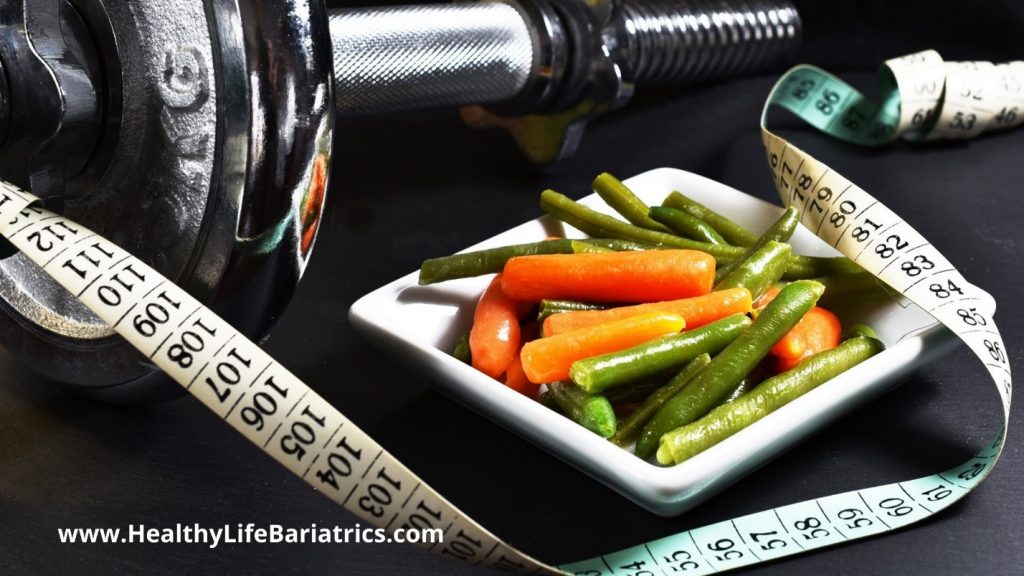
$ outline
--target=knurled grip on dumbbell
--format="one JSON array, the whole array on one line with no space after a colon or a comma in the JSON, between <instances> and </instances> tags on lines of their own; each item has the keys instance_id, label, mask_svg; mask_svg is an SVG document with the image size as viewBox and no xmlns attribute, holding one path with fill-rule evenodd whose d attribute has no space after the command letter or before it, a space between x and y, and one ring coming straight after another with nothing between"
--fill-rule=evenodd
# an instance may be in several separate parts
<instances>
[{"instance_id":1,"label":"knurled grip on dumbbell","mask_svg":"<svg viewBox=\"0 0 1024 576\"><path fill-rule=\"evenodd\" d=\"M755 73L781 64L794 53L801 39L801 23L795 7L787 0L623 0L618 25L623 27L620 33L622 52L632 81L640 85L683 83Z\"/></svg>"},{"instance_id":2,"label":"knurled grip on dumbbell","mask_svg":"<svg viewBox=\"0 0 1024 576\"><path fill-rule=\"evenodd\" d=\"M337 110L341 115L367 114L439 106L500 102L517 96L534 72L534 43L530 27L523 13L511 4L500 2L349 9L330 11L329 25L332 38Z\"/></svg>"},{"instance_id":3,"label":"knurled grip on dumbbell","mask_svg":"<svg viewBox=\"0 0 1024 576\"><path fill-rule=\"evenodd\" d=\"M450 105L493 104L518 99L527 85L545 80L557 89L564 70L567 77L561 91L579 92L577 83L586 81L579 73L572 74L572 62L585 62L590 56L577 53L593 40L573 36L594 35L607 55L621 67L621 80L638 84L683 83L750 73L783 63L799 44L801 29L798 13L788 0L626 0L610 3L611 16L606 23L587 18L599 9L571 5L579 0L523 0L518 3L507 1L334 10L329 14L338 110L342 116ZM543 112L554 96L537 91L527 101L527 112ZM561 20L562 25L540 22L543 18ZM555 111L578 103L561 103Z\"/></svg>"}]
</instances>

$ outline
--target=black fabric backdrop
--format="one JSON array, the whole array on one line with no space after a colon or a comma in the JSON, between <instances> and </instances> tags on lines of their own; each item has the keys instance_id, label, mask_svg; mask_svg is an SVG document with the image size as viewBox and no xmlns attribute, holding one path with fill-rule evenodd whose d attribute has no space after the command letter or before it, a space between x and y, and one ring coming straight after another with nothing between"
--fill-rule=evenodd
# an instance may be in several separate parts
<instances>
[{"instance_id":1,"label":"black fabric backdrop","mask_svg":"<svg viewBox=\"0 0 1024 576\"><path fill-rule=\"evenodd\" d=\"M451 109L339 123L325 224L305 280L266 348L457 505L510 542L543 559L557 562L585 558L706 524L808 498L926 475L959 464L989 439L999 424L998 396L964 348L915 374L900 388L838 422L689 513L674 519L656 518L573 468L433 390L427 377L396 364L357 335L346 320L347 307L359 296L415 268L423 258L452 252L537 215L537 192L547 186L581 197L601 169L626 176L664 165L690 170L769 200L774 197L763 158L756 120L775 73L691 89L643 91L627 109L592 124L577 156L543 171L524 164L503 134L468 130ZM279 467L189 398L149 406L115 407L83 400L32 374L0 350L0 574L485 574L402 545L232 545L210 550L198 545L60 545L56 528L237 524L351 527L354 518ZM973 281L992 292L1001 306L998 316L1013 366L1021 366L1024 332L1017 316L1024 235L1021 231L1024 131L985 136L969 143L916 146L899 143L876 150L856 149L802 129L792 133L804 147L872 193L912 223ZM1018 479L1024 472L1020 426L1011 426L1007 448L993 475L975 493L934 518L900 532L747 569L758 574L1014 574L1024 561ZM821 65L871 91L875 66L886 58L932 46L949 59L975 58L1000 61L1021 57L1024 8L1013 2L802 2L806 38L798 61Z\"/></svg>"}]
</instances>

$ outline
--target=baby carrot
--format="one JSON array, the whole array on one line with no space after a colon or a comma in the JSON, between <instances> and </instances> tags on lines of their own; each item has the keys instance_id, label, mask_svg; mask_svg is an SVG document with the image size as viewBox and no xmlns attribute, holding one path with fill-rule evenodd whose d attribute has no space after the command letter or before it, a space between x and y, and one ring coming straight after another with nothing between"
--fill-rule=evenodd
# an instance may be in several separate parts
<instances>
[{"instance_id":1,"label":"baby carrot","mask_svg":"<svg viewBox=\"0 0 1024 576\"><path fill-rule=\"evenodd\" d=\"M525 301L538 301L544 299L562 299L601 302L651 302L698 296L710 292L714 278L715 260L708 254L690 250L657 250L652 251L538 255L512 258L506 263L502 277L502 288L510 298Z\"/></svg>"},{"instance_id":2,"label":"baby carrot","mask_svg":"<svg viewBox=\"0 0 1024 576\"><path fill-rule=\"evenodd\" d=\"M679 315L685 320L688 329L696 328L725 317L738 313L746 313L751 311L751 294L746 288L734 288L709 293L705 295L690 298L620 307L603 310L582 310L551 314L544 319L543 331L545 335L551 336L568 331L600 324L644 313L661 312Z\"/></svg>"},{"instance_id":3,"label":"baby carrot","mask_svg":"<svg viewBox=\"0 0 1024 576\"><path fill-rule=\"evenodd\" d=\"M774 299L781 289L781 285L776 285L768 288L766 290L761 296L754 301L753 308L763 308Z\"/></svg>"},{"instance_id":4,"label":"baby carrot","mask_svg":"<svg viewBox=\"0 0 1024 576\"><path fill-rule=\"evenodd\" d=\"M510 364L520 346L521 336L518 314L520 303L506 296L501 288L501 274L497 274L479 300L474 315L474 320L469 339L472 367L496 379L502 375Z\"/></svg>"},{"instance_id":5,"label":"baby carrot","mask_svg":"<svg viewBox=\"0 0 1024 576\"><path fill-rule=\"evenodd\" d=\"M840 321L833 313L822 307L815 306L788 332L776 343L771 352L776 358L776 373L790 370L803 360L817 353L834 348L839 344L842 332Z\"/></svg>"},{"instance_id":6,"label":"baby carrot","mask_svg":"<svg viewBox=\"0 0 1024 576\"><path fill-rule=\"evenodd\" d=\"M506 386L534 400L538 400L540 395L540 385L529 381L522 367L521 354L521 346L505 371L504 382ZM521 339L524 344L536 339L538 336L539 327L537 322L532 319L521 324Z\"/></svg>"},{"instance_id":7,"label":"baby carrot","mask_svg":"<svg viewBox=\"0 0 1024 576\"><path fill-rule=\"evenodd\" d=\"M522 366L520 353L517 353L509 365L506 370L505 381L506 386L532 399L538 399L540 385L529 381Z\"/></svg>"},{"instance_id":8,"label":"baby carrot","mask_svg":"<svg viewBox=\"0 0 1024 576\"><path fill-rule=\"evenodd\" d=\"M685 327L685 321L677 315L656 312L627 318L617 321L563 333L556 336L542 338L525 344L521 352L522 366L529 380L535 383L547 383L567 379L573 363L579 360L628 348L655 338L679 332Z\"/></svg>"},{"instance_id":9,"label":"baby carrot","mask_svg":"<svg viewBox=\"0 0 1024 576\"><path fill-rule=\"evenodd\" d=\"M803 360L817 353L834 348L841 342L842 328L839 319L830 311L820 306L815 306L805 314L797 324L791 329L773 346L771 353L775 360L775 372L780 373L790 370ZM755 308L763 308L779 293L779 288L773 287L755 302Z\"/></svg>"}]
</instances>

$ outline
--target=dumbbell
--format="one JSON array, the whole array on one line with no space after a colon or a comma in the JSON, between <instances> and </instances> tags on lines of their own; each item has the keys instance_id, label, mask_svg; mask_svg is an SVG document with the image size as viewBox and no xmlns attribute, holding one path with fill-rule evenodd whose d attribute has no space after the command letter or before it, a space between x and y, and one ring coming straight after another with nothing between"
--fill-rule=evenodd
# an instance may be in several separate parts
<instances>
[{"instance_id":1,"label":"dumbbell","mask_svg":"<svg viewBox=\"0 0 1024 576\"><path fill-rule=\"evenodd\" d=\"M473 127L503 127L530 160L546 164L573 152L589 119L626 104L637 85L685 83L752 73L778 65L795 51L801 33L799 16L788 0L503 0L452 4L328 10L321 0L1 0L0 5L0 178L31 190L51 207L118 243L182 286L252 338L263 338L280 317L310 257L325 199L335 121L344 117L436 106L461 106L462 119ZM0 264L0 343L38 372L91 396L122 402L154 400L177 390L155 368L20 254L4 254Z\"/></svg>"}]
</instances>

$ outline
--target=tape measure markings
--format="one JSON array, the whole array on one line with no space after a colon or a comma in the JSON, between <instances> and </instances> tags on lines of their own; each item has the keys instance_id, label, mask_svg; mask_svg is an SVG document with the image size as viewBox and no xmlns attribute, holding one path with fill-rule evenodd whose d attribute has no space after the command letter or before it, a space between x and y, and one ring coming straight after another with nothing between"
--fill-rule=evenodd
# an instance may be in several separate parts
<instances>
[{"instance_id":1,"label":"tape measure markings","mask_svg":"<svg viewBox=\"0 0 1024 576\"><path fill-rule=\"evenodd\" d=\"M6 184L0 187L0 220L9 221L4 230L8 239L150 359L218 415L294 473L371 524L443 528L446 542L440 553L479 564L552 573L556 572L512 549L466 517L436 493L420 490L422 482L343 416L260 349L178 287L102 237L65 218L34 206L35 198ZM89 240L92 244L76 251L71 249Z\"/></svg>"},{"instance_id":2,"label":"tape measure markings","mask_svg":"<svg viewBox=\"0 0 1024 576\"><path fill-rule=\"evenodd\" d=\"M443 528L444 542L420 544L429 550L474 564L532 573L561 573L509 546L463 514L280 364L177 286L117 246L76 223L35 206L36 198L4 183L0 187L1 233L115 330L220 417L280 463L369 524L382 527ZM991 443L964 464L931 476L808 500L701 527L561 568L584 576L677 574L712 574L899 528L938 512L964 496L990 472L1002 450L1012 389L1008 360L993 315L992 297L970 283L917 231L865 191L765 128L762 116L762 134L773 179L785 205L800 205L802 223L958 334L986 367L1004 404L1004 425ZM876 144L901 136L911 138L967 137L993 126L1003 127L1024 121L1014 104L1021 102L1024 67L1017 64L997 66L959 66L943 63L937 53L928 52L887 62L883 77L890 73L899 93L885 93L880 107L824 71L805 66L794 68L777 83L765 107L780 105L835 136L863 144ZM988 76L1001 72L1002 90ZM947 100L943 102L939 83L943 78ZM93 241L76 253L71 248ZM986 104L993 93L997 105Z\"/></svg>"}]
</instances>

